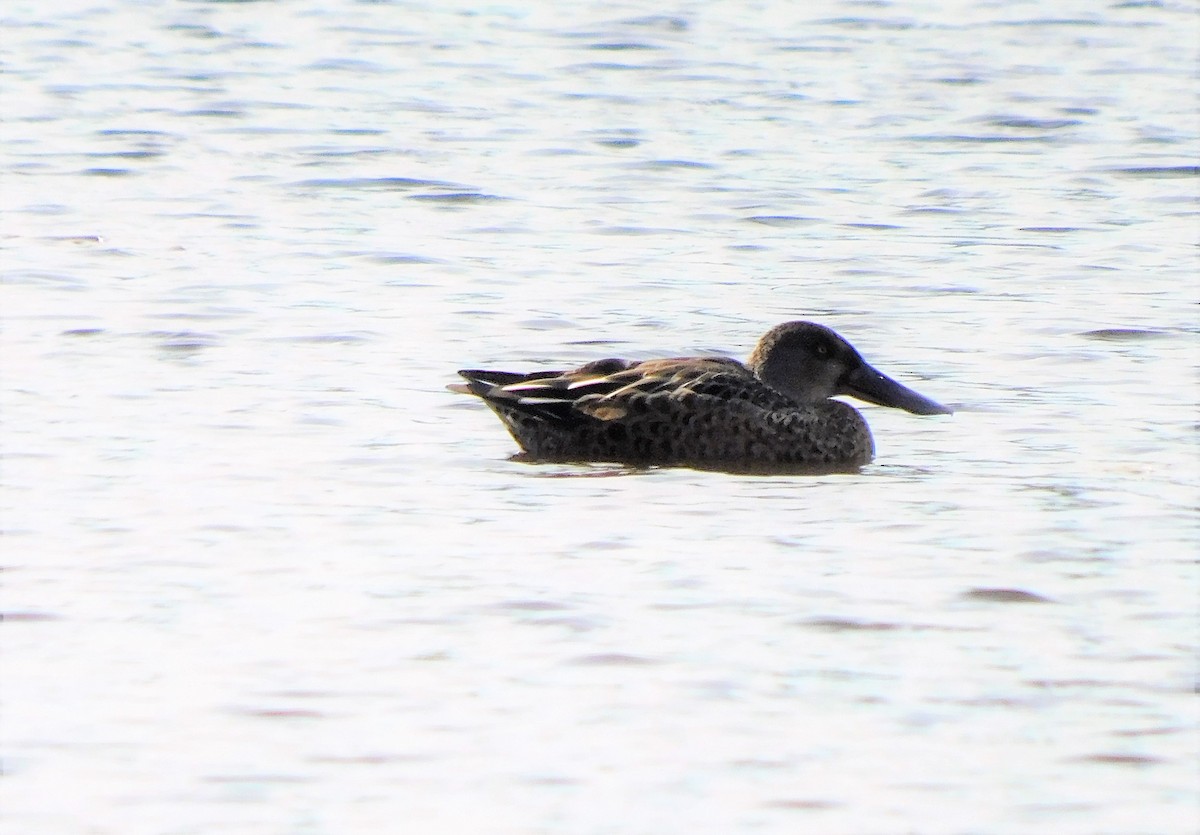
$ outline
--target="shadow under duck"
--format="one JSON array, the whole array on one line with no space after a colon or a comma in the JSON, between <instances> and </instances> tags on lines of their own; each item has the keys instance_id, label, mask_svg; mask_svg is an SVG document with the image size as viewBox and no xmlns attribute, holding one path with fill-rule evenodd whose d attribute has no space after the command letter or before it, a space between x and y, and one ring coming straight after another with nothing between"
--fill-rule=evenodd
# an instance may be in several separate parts
<instances>
[{"instance_id":1,"label":"shadow under duck","mask_svg":"<svg viewBox=\"0 0 1200 835\"><path fill-rule=\"evenodd\" d=\"M739 472L840 471L854 470L874 459L874 443L866 421L851 405L831 398L841 394L921 415L949 414L953 411L898 383L870 366L846 340L824 325L794 320L774 327L761 338L746 364L724 357L691 357L635 361L613 358L597 360L571 371L541 371L526 374L502 371L460 370L467 383L448 386L451 390L478 396L496 413L524 453L523 460L551 462L611 462L643 466L658 465Z\"/></svg>"}]
</instances>

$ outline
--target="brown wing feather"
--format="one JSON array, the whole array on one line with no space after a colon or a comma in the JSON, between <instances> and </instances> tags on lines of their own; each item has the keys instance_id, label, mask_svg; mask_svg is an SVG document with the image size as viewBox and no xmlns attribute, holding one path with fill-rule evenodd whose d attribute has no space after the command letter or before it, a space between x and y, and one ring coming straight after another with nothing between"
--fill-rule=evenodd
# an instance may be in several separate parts
<instances>
[{"instance_id":1,"label":"brown wing feather","mask_svg":"<svg viewBox=\"0 0 1200 835\"><path fill-rule=\"evenodd\" d=\"M793 408L793 402L758 379L750 369L736 360L720 357L692 357L631 361L612 358L592 362L571 371L536 372L531 374L487 371L461 371L470 391L499 411L554 423L565 428L588 420L615 421L644 408L648 398L664 396L679 399L700 395L718 400L742 402L767 410Z\"/></svg>"}]
</instances>

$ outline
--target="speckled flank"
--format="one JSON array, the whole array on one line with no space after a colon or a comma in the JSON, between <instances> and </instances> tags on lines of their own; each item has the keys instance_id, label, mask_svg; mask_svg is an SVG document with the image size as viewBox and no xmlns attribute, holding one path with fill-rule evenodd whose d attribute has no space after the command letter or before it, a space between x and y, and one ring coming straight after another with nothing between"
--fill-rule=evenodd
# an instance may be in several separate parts
<instances>
[{"instance_id":1,"label":"speckled flank","mask_svg":"<svg viewBox=\"0 0 1200 835\"><path fill-rule=\"evenodd\" d=\"M809 407L768 410L746 400L729 400L703 394L655 393L627 398L628 413L615 420L589 419L570 424L548 421L502 401L484 399L500 417L516 441L532 459L548 461L605 461L740 470L763 468L778 469L841 466L852 468L868 463L874 455L870 431L860 414L844 402L829 401Z\"/></svg>"}]
</instances>

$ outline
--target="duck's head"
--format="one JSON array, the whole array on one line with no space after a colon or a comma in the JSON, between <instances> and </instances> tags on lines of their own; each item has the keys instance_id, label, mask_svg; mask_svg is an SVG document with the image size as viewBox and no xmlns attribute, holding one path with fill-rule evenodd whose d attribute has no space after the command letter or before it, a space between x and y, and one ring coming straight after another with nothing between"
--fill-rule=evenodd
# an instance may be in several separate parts
<instances>
[{"instance_id":1,"label":"duck's head","mask_svg":"<svg viewBox=\"0 0 1200 835\"><path fill-rule=\"evenodd\" d=\"M812 322L794 321L775 326L761 338L747 363L761 380L802 404L816 403L837 395L849 395L873 404L899 408L920 415L948 414L953 411L900 384L870 366L848 342L829 328Z\"/></svg>"}]
</instances>

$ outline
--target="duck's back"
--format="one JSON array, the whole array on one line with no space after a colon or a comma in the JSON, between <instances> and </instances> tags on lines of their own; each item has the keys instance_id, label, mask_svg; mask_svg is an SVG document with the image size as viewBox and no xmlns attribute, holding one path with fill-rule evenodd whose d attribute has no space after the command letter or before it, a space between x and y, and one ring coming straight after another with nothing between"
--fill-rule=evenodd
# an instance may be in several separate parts
<instances>
[{"instance_id":1,"label":"duck's back","mask_svg":"<svg viewBox=\"0 0 1200 835\"><path fill-rule=\"evenodd\" d=\"M645 361L601 360L570 372L543 372L525 377L497 372L462 372L475 392L495 411L530 458L547 461L606 461L645 465L679 465L737 471L855 468L870 461L874 453L870 433L861 415L847 404L831 400L801 406L762 382L744 364L726 358L688 358Z\"/></svg>"}]
</instances>

